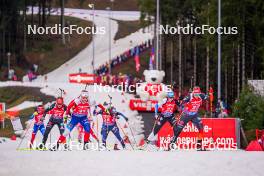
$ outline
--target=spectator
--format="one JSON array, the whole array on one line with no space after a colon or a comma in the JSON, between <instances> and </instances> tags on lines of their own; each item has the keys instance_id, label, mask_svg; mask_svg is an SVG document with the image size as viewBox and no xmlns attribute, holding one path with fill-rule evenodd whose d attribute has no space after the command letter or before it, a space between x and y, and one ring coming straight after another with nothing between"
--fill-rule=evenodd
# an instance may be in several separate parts
<instances>
[{"instance_id":1,"label":"spectator","mask_svg":"<svg viewBox=\"0 0 264 176\"><path fill-rule=\"evenodd\" d=\"M8 78L9 80L13 79L13 77L15 73L16 72L12 69L10 69L8 73Z\"/></svg>"},{"instance_id":2,"label":"spectator","mask_svg":"<svg viewBox=\"0 0 264 176\"><path fill-rule=\"evenodd\" d=\"M17 81L18 80L16 74L14 74L12 79L13 81Z\"/></svg>"},{"instance_id":3,"label":"spectator","mask_svg":"<svg viewBox=\"0 0 264 176\"><path fill-rule=\"evenodd\" d=\"M135 55L136 48L139 47L139 49L140 53L145 51L146 49L151 48L152 41L150 40L146 41L146 42L132 48L126 51L122 54L116 57L111 59L110 63L108 62L107 62L99 67L95 72L98 76L99 75L107 74L109 70L109 66L111 66L111 68L113 68L125 62L129 58L133 58Z\"/></svg>"},{"instance_id":4,"label":"spectator","mask_svg":"<svg viewBox=\"0 0 264 176\"><path fill-rule=\"evenodd\" d=\"M216 108L216 116L219 118L228 117L227 105L223 102L225 101L219 100L218 101Z\"/></svg>"}]
</instances>

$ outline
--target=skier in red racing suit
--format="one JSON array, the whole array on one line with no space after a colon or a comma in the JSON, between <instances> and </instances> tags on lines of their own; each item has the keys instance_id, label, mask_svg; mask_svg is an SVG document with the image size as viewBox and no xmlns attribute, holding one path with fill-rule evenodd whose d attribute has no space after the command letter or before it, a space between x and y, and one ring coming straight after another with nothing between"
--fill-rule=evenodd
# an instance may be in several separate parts
<instances>
[{"instance_id":1,"label":"skier in red racing suit","mask_svg":"<svg viewBox=\"0 0 264 176\"><path fill-rule=\"evenodd\" d=\"M71 119L69 123L67 125L63 134L64 135L61 135L58 142L61 143L65 143L66 139L66 136L72 131L75 126L79 123L84 127L85 132L90 133L90 129L91 129L90 125L90 121L88 120L88 116L90 116L90 106L88 98L88 92L85 90L84 89L81 93L81 95L77 98L71 101L67 108L66 112L66 116L69 116L71 113ZM88 142L89 142L87 138L84 141L84 148ZM72 109L72 114L71 112Z\"/></svg>"},{"instance_id":2,"label":"skier in red racing suit","mask_svg":"<svg viewBox=\"0 0 264 176\"><path fill-rule=\"evenodd\" d=\"M200 87L197 86L193 88L193 92L189 95L184 98L182 103L183 109L180 119L177 124L176 129L174 132L174 136L172 140L171 139L171 144L176 142L181 132L187 123L190 121L196 126L199 131L198 135L197 144L197 149L200 150L202 149L203 128L203 125L198 113L198 111L203 102L203 100L205 100L209 97L201 92Z\"/></svg>"},{"instance_id":3,"label":"skier in red racing suit","mask_svg":"<svg viewBox=\"0 0 264 176\"><path fill-rule=\"evenodd\" d=\"M167 94L167 98L163 99L163 102L155 105L155 124L153 130L149 136L148 138L148 142L154 142L156 134L157 134L166 122L169 122L173 129L175 133L176 127L176 122L175 113L177 112L178 100L176 99L175 98L174 92L170 91ZM158 114L158 109L161 108L161 111L159 115Z\"/></svg>"}]
</instances>

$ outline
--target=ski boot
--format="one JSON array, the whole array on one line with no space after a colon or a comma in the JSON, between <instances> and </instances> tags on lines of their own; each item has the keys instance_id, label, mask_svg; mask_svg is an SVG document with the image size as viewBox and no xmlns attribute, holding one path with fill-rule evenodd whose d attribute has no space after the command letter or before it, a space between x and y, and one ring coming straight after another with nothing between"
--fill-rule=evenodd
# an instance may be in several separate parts
<instances>
[{"instance_id":1,"label":"ski boot","mask_svg":"<svg viewBox=\"0 0 264 176\"><path fill-rule=\"evenodd\" d=\"M38 146L37 146L36 150L40 150L43 151L48 149L44 146L46 145L42 143Z\"/></svg>"},{"instance_id":2,"label":"ski boot","mask_svg":"<svg viewBox=\"0 0 264 176\"><path fill-rule=\"evenodd\" d=\"M57 151L59 148L59 143L57 143L57 144L53 146L48 150L53 151Z\"/></svg>"},{"instance_id":3,"label":"ski boot","mask_svg":"<svg viewBox=\"0 0 264 176\"><path fill-rule=\"evenodd\" d=\"M89 142L84 142L83 149L84 150L88 150L89 148Z\"/></svg>"},{"instance_id":4,"label":"ski boot","mask_svg":"<svg viewBox=\"0 0 264 176\"><path fill-rule=\"evenodd\" d=\"M107 148L106 143L103 142L101 146L99 148L100 151L111 151Z\"/></svg>"},{"instance_id":5,"label":"ski boot","mask_svg":"<svg viewBox=\"0 0 264 176\"><path fill-rule=\"evenodd\" d=\"M206 151L206 149L204 148L202 144L202 140L197 140L196 150L199 151Z\"/></svg>"},{"instance_id":6,"label":"ski boot","mask_svg":"<svg viewBox=\"0 0 264 176\"><path fill-rule=\"evenodd\" d=\"M118 144L114 144L114 150L121 150L118 148Z\"/></svg>"}]
</instances>

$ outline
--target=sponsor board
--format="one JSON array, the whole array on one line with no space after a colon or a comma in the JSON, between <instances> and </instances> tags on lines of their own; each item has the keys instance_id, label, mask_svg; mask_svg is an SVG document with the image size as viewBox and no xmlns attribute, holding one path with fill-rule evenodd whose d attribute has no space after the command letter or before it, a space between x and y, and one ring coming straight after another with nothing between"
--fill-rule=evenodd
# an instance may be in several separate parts
<instances>
[{"instance_id":1,"label":"sponsor board","mask_svg":"<svg viewBox=\"0 0 264 176\"><path fill-rule=\"evenodd\" d=\"M23 132L23 125L22 127L21 121L19 117L13 117L11 120L11 121L15 134L20 133L22 130Z\"/></svg>"},{"instance_id":2,"label":"sponsor board","mask_svg":"<svg viewBox=\"0 0 264 176\"><path fill-rule=\"evenodd\" d=\"M156 104L159 102L155 100L142 101L144 100L136 99L131 99L129 105L130 109L132 110L143 111L147 111L154 112L155 108L155 104Z\"/></svg>"},{"instance_id":3,"label":"sponsor board","mask_svg":"<svg viewBox=\"0 0 264 176\"><path fill-rule=\"evenodd\" d=\"M202 118L202 120L204 127L203 147L207 149L214 150L235 150L240 148L240 120L235 118ZM198 130L190 121L184 128L177 140L176 144L176 148L181 149L196 149L196 145ZM173 136L173 130L169 123L166 123L161 129L158 135L158 146L162 148L167 148Z\"/></svg>"},{"instance_id":4,"label":"sponsor board","mask_svg":"<svg viewBox=\"0 0 264 176\"><path fill-rule=\"evenodd\" d=\"M93 74L79 73L75 73L77 74L69 74L69 82L72 83L77 83L90 84L94 84L95 82L95 75Z\"/></svg>"}]
</instances>

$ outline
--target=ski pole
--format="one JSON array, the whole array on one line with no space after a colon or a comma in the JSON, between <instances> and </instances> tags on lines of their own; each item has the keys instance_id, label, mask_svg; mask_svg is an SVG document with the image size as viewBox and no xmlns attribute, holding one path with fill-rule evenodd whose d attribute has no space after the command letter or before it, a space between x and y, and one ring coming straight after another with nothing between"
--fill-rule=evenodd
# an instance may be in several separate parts
<instances>
[{"instance_id":1,"label":"ski pole","mask_svg":"<svg viewBox=\"0 0 264 176\"><path fill-rule=\"evenodd\" d=\"M128 122L127 123L129 128L135 143L136 145L136 140L133 132Z\"/></svg>"},{"instance_id":2,"label":"ski pole","mask_svg":"<svg viewBox=\"0 0 264 176\"><path fill-rule=\"evenodd\" d=\"M127 136L122 127L121 127L117 121L116 122L117 126L120 127L121 130L125 137L126 136L128 137L129 140L129 137ZM129 142L129 143L132 149L134 150L134 148L130 141L130 139Z\"/></svg>"},{"instance_id":3,"label":"ski pole","mask_svg":"<svg viewBox=\"0 0 264 176\"><path fill-rule=\"evenodd\" d=\"M108 93L108 97L110 98L110 103L109 103L111 108L112 104L112 98Z\"/></svg>"},{"instance_id":4,"label":"ski pole","mask_svg":"<svg viewBox=\"0 0 264 176\"><path fill-rule=\"evenodd\" d=\"M183 110L179 115L178 121L177 119L175 120L177 120L178 122L183 114ZM176 124L177 126L177 122L174 124L173 125L171 128L173 129L175 126Z\"/></svg>"},{"instance_id":5,"label":"ski pole","mask_svg":"<svg viewBox=\"0 0 264 176\"><path fill-rule=\"evenodd\" d=\"M16 149L17 150L19 150L20 147L27 134L29 130L32 126L33 123L34 125L34 120L32 120L32 122L30 124L29 129L28 127L25 133L18 146Z\"/></svg>"},{"instance_id":6,"label":"ski pole","mask_svg":"<svg viewBox=\"0 0 264 176\"><path fill-rule=\"evenodd\" d=\"M157 119L155 118L154 124L152 128L152 131L150 132L153 132L155 128L158 121L159 121L159 116Z\"/></svg>"},{"instance_id":7,"label":"ski pole","mask_svg":"<svg viewBox=\"0 0 264 176\"><path fill-rule=\"evenodd\" d=\"M85 85L85 91L87 88L88 84Z\"/></svg>"},{"instance_id":8,"label":"ski pole","mask_svg":"<svg viewBox=\"0 0 264 176\"><path fill-rule=\"evenodd\" d=\"M97 115L96 118L96 130L98 141L98 145L99 143L99 121Z\"/></svg>"},{"instance_id":9,"label":"ski pole","mask_svg":"<svg viewBox=\"0 0 264 176\"><path fill-rule=\"evenodd\" d=\"M99 143L98 130L98 118L96 117L97 122L96 120L97 124L96 125L96 136L98 140L97 142L99 147ZM91 113L91 109L89 109L89 112L92 120L93 122L94 117L92 111ZM91 126L92 131L93 129L93 127ZM94 125L94 122L93 123Z\"/></svg>"},{"instance_id":10,"label":"ski pole","mask_svg":"<svg viewBox=\"0 0 264 176\"><path fill-rule=\"evenodd\" d=\"M52 140L51 137L51 132L49 135L50 141L50 145Z\"/></svg>"},{"instance_id":11,"label":"ski pole","mask_svg":"<svg viewBox=\"0 0 264 176\"><path fill-rule=\"evenodd\" d=\"M96 135L98 139L98 146L99 144L99 120L97 116L97 114L95 114L96 120ZM97 106L96 105L94 110L96 111Z\"/></svg>"}]
</instances>

